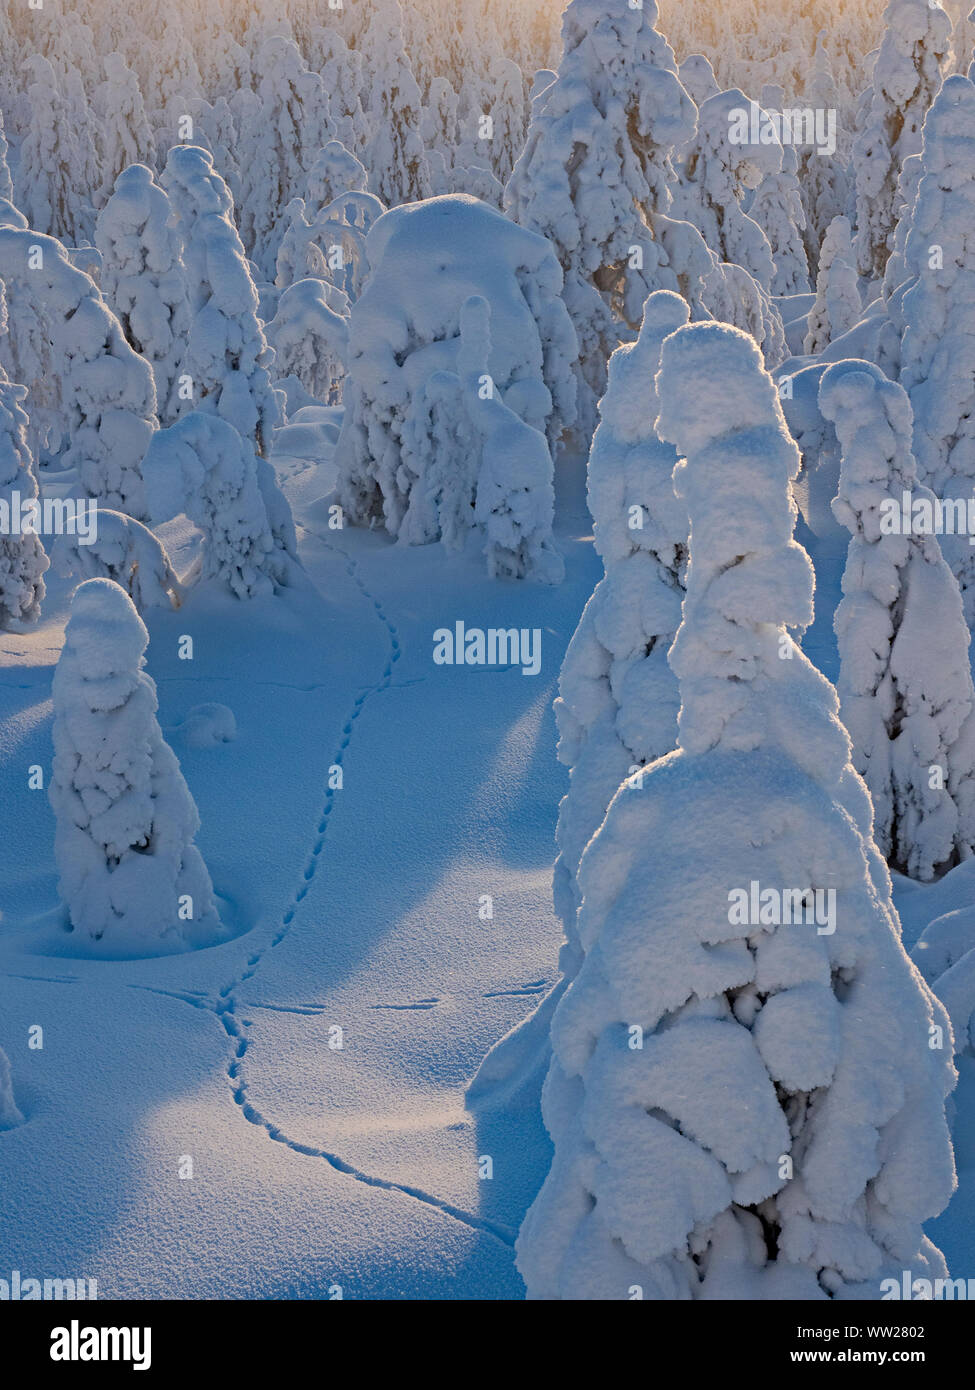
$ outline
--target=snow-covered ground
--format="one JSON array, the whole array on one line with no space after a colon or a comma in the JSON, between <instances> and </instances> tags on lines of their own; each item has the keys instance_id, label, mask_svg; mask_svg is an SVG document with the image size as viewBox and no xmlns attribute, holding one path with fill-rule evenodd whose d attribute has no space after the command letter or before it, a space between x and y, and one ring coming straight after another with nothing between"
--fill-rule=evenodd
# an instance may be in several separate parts
<instances>
[{"instance_id":1,"label":"snow-covered ground","mask_svg":"<svg viewBox=\"0 0 975 1390\"><path fill-rule=\"evenodd\" d=\"M17 1049L17 1102L30 1123L7 1134L0 1211L6 1261L15 1269L96 1277L101 1297L322 1297L337 1283L348 1297L521 1297L512 1240L550 1156L540 1119L529 1111L465 1111L464 1088L489 1046L525 1014L554 979L560 931L550 904L554 824L565 775L556 760L552 701L562 654L597 577L578 465L564 463L559 538L568 576L559 588L489 581L478 555L446 558L440 547L399 547L377 532L327 529L331 469L285 458L276 461L297 519L308 586L242 605L228 594L198 589L181 611L150 610L148 668L159 688L161 724L178 756L203 820L198 840L234 938L207 950L131 962L74 956L59 910L51 857L54 820L44 792L27 791L28 767L50 764L50 683L66 619L65 589L54 579L43 623L27 637L4 635L0 715L4 804L18 808L8 820L6 893L0 943L6 1038L43 1026L43 1049ZM542 671L433 664L433 631L461 620L468 625L542 628ZM237 738L202 749L179 730L189 711L211 701L231 708ZM186 565L193 535L176 524L162 531L179 567ZM177 658L180 635L193 636L193 661ZM493 918L479 915L483 894L492 898ZM328 788L334 767L342 768L342 788ZM192 1179L178 1176L186 1155L192 1159Z\"/></svg>"},{"instance_id":2,"label":"snow-covered ground","mask_svg":"<svg viewBox=\"0 0 975 1390\"><path fill-rule=\"evenodd\" d=\"M0 713L3 800L8 807L7 878L0 948L6 1038L43 1027L43 1049L17 1049L17 1102L29 1123L6 1134L0 1217L7 1263L25 1274L97 1278L100 1297L335 1297L504 1299L524 1296L512 1253L515 1233L551 1159L537 1108L521 1103L465 1107L464 1089L488 1048L533 1007L555 978L560 929L550 905L554 823L566 776L556 760L552 698L565 647L598 576L577 462L560 465L556 536L568 570L561 587L490 582L477 555L445 557L441 548L396 546L378 532L327 529L331 467L283 457L275 462L295 512L308 586L242 605L228 594L199 588L181 611L150 610L148 667L160 690L160 719L201 811L199 841L233 938L207 950L140 960L92 960L75 954L62 924L50 854L54 822L45 794L27 790L28 767L50 762L50 681L64 632L65 587L54 584L42 625L27 637L3 635ZM929 1232L962 1276L975 1256L975 1067L964 1057L956 1100L959 1192ZM460 619L468 626L541 627L542 671L434 665L433 632ZM906 943L934 916L970 901L971 875L961 870L932 888L901 884ZM233 710L237 738L205 748L180 728L193 707L213 702ZM163 528L171 554L186 565L194 539L186 523ZM194 637L193 661L177 658L180 635ZM493 918L480 915L483 894L492 898ZM342 768L341 789L328 788L333 768Z\"/></svg>"}]
</instances>

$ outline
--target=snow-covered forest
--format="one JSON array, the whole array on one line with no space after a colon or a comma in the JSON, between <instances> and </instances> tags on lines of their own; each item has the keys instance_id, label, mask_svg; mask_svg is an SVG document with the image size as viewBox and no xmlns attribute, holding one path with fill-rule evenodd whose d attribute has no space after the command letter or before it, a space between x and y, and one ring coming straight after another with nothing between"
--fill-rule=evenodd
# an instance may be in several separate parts
<instances>
[{"instance_id":1,"label":"snow-covered forest","mask_svg":"<svg viewBox=\"0 0 975 1390\"><path fill-rule=\"evenodd\" d=\"M858 1300L975 1296L975 12L956 0L568 0L126 0L0 0L0 1279L71 1280L119 1299Z\"/></svg>"}]
</instances>

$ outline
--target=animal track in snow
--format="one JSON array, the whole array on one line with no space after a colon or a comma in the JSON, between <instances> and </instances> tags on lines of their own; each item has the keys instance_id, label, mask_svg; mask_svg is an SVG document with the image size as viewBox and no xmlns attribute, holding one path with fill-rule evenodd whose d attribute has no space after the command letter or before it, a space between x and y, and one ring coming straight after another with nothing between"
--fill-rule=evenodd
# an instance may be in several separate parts
<instances>
[{"instance_id":1,"label":"animal track in snow","mask_svg":"<svg viewBox=\"0 0 975 1390\"><path fill-rule=\"evenodd\" d=\"M328 787L316 829L316 837L292 901L270 939L250 956L244 970L233 980L221 988L216 1000L199 1000L186 995L176 995L188 1003L213 1010L232 1044L232 1056L226 1070L233 1100L249 1123L264 1130L270 1139L301 1155L320 1159L340 1173L366 1185L411 1198L475 1230L489 1234L507 1246L513 1246L515 1234L511 1229L458 1207L412 1185L399 1183L365 1173L334 1152L296 1142L257 1109L248 1097L243 1065L250 1045L245 1033L249 1022L237 1018L235 993L255 976L264 957L284 940L291 928L321 864L330 817L335 804L335 792ZM348 573L386 629L391 651L378 682L357 694L351 712L342 725L342 737L332 763L341 767L358 719L369 698L391 687L394 668L402 653L395 626L386 615L381 602L369 591L359 575L357 562L338 546L314 532L310 532L342 556ZM400 1009L429 1009L441 1001L431 998L411 1004L378 1005L373 1007ZM307 1008L269 1005L247 1005L285 1012L322 1013L318 1005Z\"/></svg>"}]
</instances>

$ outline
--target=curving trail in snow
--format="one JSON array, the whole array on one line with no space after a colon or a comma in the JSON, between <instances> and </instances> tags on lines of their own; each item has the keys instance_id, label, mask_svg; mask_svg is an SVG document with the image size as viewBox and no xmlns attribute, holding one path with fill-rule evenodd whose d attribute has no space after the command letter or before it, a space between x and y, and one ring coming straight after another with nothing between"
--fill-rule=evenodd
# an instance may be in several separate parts
<instances>
[{"instance_id":1,"label":"curving trail in snow","mask_svg":"<svg viewBox=\"0 0 975 1390\"><path fill-rule=\"evenodd\" d=\"M513 1246L515 1233L505 1226L473 1214L412 1185L394 1182L362 1171L334 1152L300 1143L290 1137L248 1099L243 1067L250 1043L237 1016L237 994L241 987L256 976L266 955L286 938L323 860L331 811L334 805L334 791L328 787L307 865L289 906L284 912L276 931L265 944L249 956L244 969L233 980L221 988L216 1002L185 994L173 995L195 1006L212 1010L233 1045L233 1054L226 1068L232 1098L248 1122L265 1131L269 1138L296 1153L323 1160L335 1170L363 1184L408 1196L472 1228L492 1236L507 1246ZM370 698L389 687L401 652L396 626L391 622L378 598L367 587L360 576L358 564L346 551L317 533L310 533L342 556L348 573L388 633L390 652L378 683L358 695L341 731L341 738L331 765L341 767L359 717Z\"/></svg>"}]
</instances>

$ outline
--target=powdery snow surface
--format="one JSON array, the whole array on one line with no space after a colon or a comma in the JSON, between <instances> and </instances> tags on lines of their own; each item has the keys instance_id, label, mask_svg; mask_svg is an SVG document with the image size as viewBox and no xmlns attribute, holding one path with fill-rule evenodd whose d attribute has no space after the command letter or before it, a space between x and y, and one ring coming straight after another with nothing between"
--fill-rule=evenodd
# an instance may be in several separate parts
<instances>
[{"instance_id":1,"label":"powdery snow surface","mask_svg":"<svg viewBox=\"0 0 975 1390\"><path fill-rule=\"evenodd\" d=\"M13 1098L27 1122L5 1134L0 1218L11 1268L81 1270L98 1279L100 1297L324 1297L335 1283L351 1298L522 1298L524 1290L513 1264L513 1236L551 1156L539 1118L522 1111L481 1120L464 1106L464 1088L487 1050L554 982L560 930L551 908L551 852L564 775L554 756L553 694L565 647L597 577L576 463L572 504L557 533L569 573L558 588L491 582L477 553L446 557L440 547L405 548L366 530L328 531L332 470L282 458L277 464L294 509L309 584L242 604L215 582L194 592L192 613L149 607L148 671L159 689L159 723L180 764L203 823L197 836L228 939L208 949L141 960L96 960L63 929L52 864L35 846L52 842L55 823L44 792L26 791L28 767L50 760L52 669L63 639L67 585L53 577L43 623L31 636L3 636L2 777L10 817L1 955L5 1039L44 1027L44 1050L18 1049ZM433 665L433 631L461 619L469 626L541 628L542 671ZM185 571L192 542L183 522L160 530L177 568ZM494 1179L478 1179L478 1156L494 1155ZM184 632L194 636L193 661L176 656ZM493 897L493 920L478 917L481 895ZM182 1157L192 1157L193 1181L178 1178Z\"/></svg>"}]
</instances>

